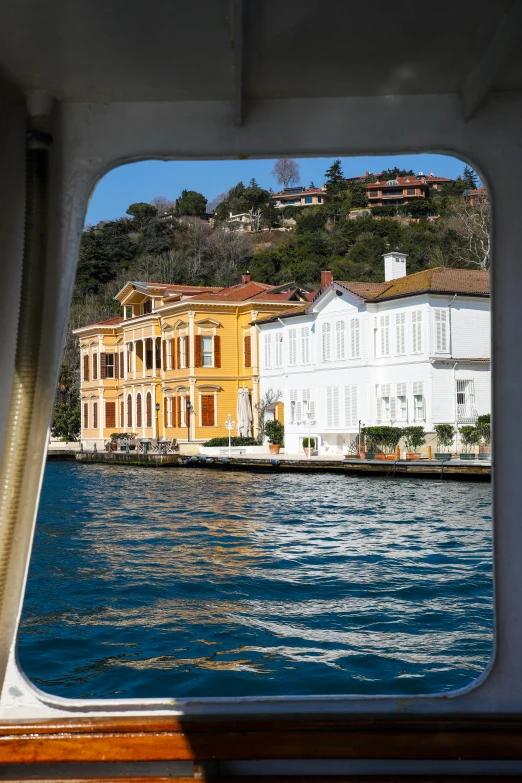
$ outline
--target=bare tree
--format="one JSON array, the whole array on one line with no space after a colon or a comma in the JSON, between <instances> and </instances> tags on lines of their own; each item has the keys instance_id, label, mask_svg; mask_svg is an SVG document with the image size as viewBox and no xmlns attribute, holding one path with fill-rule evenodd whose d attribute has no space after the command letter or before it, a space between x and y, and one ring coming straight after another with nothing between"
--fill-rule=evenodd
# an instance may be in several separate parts
<instances>
[{"instance_id":1,"label":"bare tree","mask_svg":"<svg viewBox=\"0 0 522 783\"><path fill-rule=\"evenodd\" d=\"M491 242L490 237L490 209L488 196L486 192L472 199L461 198L450 205L444 220L444 227L453 230L459 239L452 251L452 256L459 265L472 266L485 270L489 269L490 263Z\"/></svg>"},{"instance_id":2,"label":"bare tree","mask_svg":"<svg viewBox=\"0 0 522 783\"><path fill-rule=\"evenodd\" d=\"M160 216L166 213L170 213L174 211L175 205L175 201L173 201L164 196L158 196L154 198L150 202L157 210L157 214Z\"/></svg>"},{"instance_id":3,"label":"bare tree","mask_svg":"<svg viewBox=\"0 0 522 783\"><path fill-rule=\"evenodd\" d=\"M295 159L287 158L281 158L276 161L271 173L276 181L285 188L293 184L298 184L300 177L300 167Z\"/></svg>"},{"instance_id":4,"label":"bare tree","mask_svg":"<svg viewBox=\"0 0 522 783\"><path fill-rule=\"evenodd\" d=\"M257 435L258 441L262 444L264 439L265 419L267 411L274 409L277 404L282 398L282 391L279 389L275 390L270 387L262 396L259 402L254 405L254 407L258 414L258 431Z\"/></svg>"},{"instance_id":5,"label":"bare tree","mask_svg":"<svg viewBox=\"0 0 522 783\"><path fill-rule=\"evenodd\" d=\"M216 230L209 235L209 248L212 258L213 276L218 284L226 286L236 282L241 268L247 266L252 254L250 239L242 232L234 231L230 232Z\"/></svg>"},{"instance_id":6,"label":"bare tree","mask_svg":"<svg viewBox=\"0 0 522 783\"><path fill-rule=\"evenodd\" d=\"M226 191L217 195L211 200L207 204L207 212L214 212L218 205L226 198L228 194Z\"/></svg>"}]
</instances>

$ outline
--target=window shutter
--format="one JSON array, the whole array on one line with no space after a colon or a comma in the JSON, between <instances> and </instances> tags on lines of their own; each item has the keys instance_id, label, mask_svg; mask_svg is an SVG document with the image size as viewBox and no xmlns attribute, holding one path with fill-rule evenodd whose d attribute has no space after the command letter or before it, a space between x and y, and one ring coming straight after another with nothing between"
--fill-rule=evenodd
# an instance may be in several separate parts
<instances>
[{"instance_id":1,"label":"window shutter","mask_svg":"<svg viewBox=\"0 0 522 783\"><path fill-rule=\"evenodd\" d=\"M188 335L183 339L185 339L186 355L186 368L190 367L191 355L190 338ZM201 358L200 362L202 363L202 344L201 347ZM199 366L196 363L195 366Z\"/></svg>"},{"instance_id":2,"label":"window shutter","mask_svg":"<svg viewBox=\"0 0 522 783\"><path fill-rule=\"evenodd\" d=\"M152 393L148 392L146 398L146 427L152 427L152 399L151 394Z\"/></svg>"},{"instance_id":3,"label":"window shutter","mask_svg":"<svg viewBox=\"0 0 522 783\"><path fill-rule=\"evenodd\" d=\"M175 358L176 365L175 369L180 369L181 367L181 354L180 337L178 336L175 340L175 352L176 360Z\"/></svg>"},{"instance_id":4,"label":"window shutter","mask_svg":"<svg viewBox=\"0 0 522 783\"><path fill-rule=\"evenodd\" d=\"M351 358L359 358L360 350L359 323L359 318L352 318L350 322L351 336Z\"/></svg>"},{"instance_id":5,"label":"window shutter","mask_svg":"<svg viewBox=\"0 0 522 783\"><path fill-rule=\"evenodd\" d=\"M412 332L413 352L421 352L422 348L422 311L414 311L412 314Z\"/></svg>"},{"instance_id":6,"label":"window shutter","mask_svg":"<svg viewBox=\"0 0 522 783\"><path fill-rule=\"evenodd\" d=\"M398 383L396 388L397 390L397 396L406 396L407 392L406 389L406 383Z\"/></svg>"},{"instance_id":7,"label":"window shutter","mask_svg":"<svg viewBox=\"0 0 522 783\"><path fill-rule=\"evenodd\" d=\"M288 363L293 365L297 364L297 329L288 329Z\"/></svg>"},{"instance_id":8,"label":"window shutter","mask_svg":"<svg viewBox=\"0 0 522 783\"><path fill-rule=\"evenodd\" d=\"M389 316L381 316L380 319L381 345L381 356L388 356L390 352L389 335Z\"/></svg>"},{"instance_id":9,"label":"window shutter","mask_svg":"<svg viewBox=\"0 0 522 783\"><path fill-rule=\"evenodd\" d=\"M168 401L167 397L164 397L164 409L163 413L164 417L164 427L165 429L168 425Z\"/></svg>"},{"instance_id":10,"label":"window shutter","mask_svg":"<svg viewBox=\"0 0 522 783\"><path fill-rule=\"evenodd\" d=\"M123 379L124 379L124 352L121 352L120 355L120 378Z\"/></svg>"},{"instance_id":11,"label":"window shutter","mask_svg":"<svg viewBox=\"0 0 522 783\"><path fill-rule=\"evenodd\" d=\"M181 427L181 396L177 395L179 396L176 399L176 425L177 427Z\"/></svg>"},{"instance_id":12,"label":"window shutter","mask_svg":"<svg viewBox=\"0 0 522 783\"><path fill-rule=\"evenodd\" d=\"M357 398L357 385L344 386L345 398L345 427L356 427L358 423L357 414L358 401Z\"/></svg>"},{"instance_id":13,"label":"window shutter","mask_svg":"<svg viewBox=\"0 0 522 783\"><path fill-rule=\"evenodd\" d=\"M162 342L163 366L163 370L166 371L167 369L167 341L164 339Z\"/></svg>"},{"instance_id":14,"label":"window shutter","mask_svg":"<svg viewBox=\"0 0 522 783\"><path fill-rule=\"evenodd\" d=\"M405 313L401 313L396 315L396 350L397 354L401 355L405 353Z\"/></svg>"},{"instance_id":15,"label":"window shutter","mask_svg":"<svg viewBox=\"0 0 522 783\"><path fill-rule=\"evenodd\" d=\"M84 381L88 382L89 380L89 357L88 355L84 355Z\"/></svg>"},{"instance_id":16,"label":"window shutter","mask_svg":"<svg viewBox=\"0 0 522 783\"><path fill-rule=\"evenodd\" d=\"M381 397L377 397L376 404L376 409L377 421L381 422L382 418L382 401Z\"/></svg>"},{"instance_id":17,"label":"window shutter","mask_svg":"<svg viewBox=\"0 0 522 783\"><path fill-rule=\"evenodd\" d=\"M309 331L308 327L301 327L301 364L310 364L310 352L309 335Z\"/></svg>"},{"instance_id":18,"label":"window shutter","mask_svg":"<svg viewBox=\"0 0 522 783\"><path fill-rule=\"evenodd\" d=\"M98 425L98 403L94 401L93 406L93 428L97 429Z\"/></svg>"},{"instance_id":19,"label":"window shutter","mask_svg":"<svg viewBox=\"0 0 522 783\"><path fill-rule=\"evenodd\" d=\"M220 335L215 335L213 339L214 355L214 368L221 368L221 354Z\"/></svg>"},{"instance_id":20,"label":"window shutter","mask_svg":"<svg viewBox=\"0 0 522 783\"><path fill-rule=\"evenodd\" d=\"M201 399L202 407L202 422L203 426L214 426L214 395L202 395Z\"/></svg>"},{"instance_id":21,"label":"window shutter","mask_svg":"<svg viewBox=\"0 0 522 783\"><path fill-rule=\"evenodd\" d=\"M97 353L93 353L92 358L92 380L96 380L98 376L98 372L96 371L98 370Z\"/></svg>"},{"instance_id":22,"label":"window shutter","mask_svg":"<svg viewBox=\"0 0 522 783\"><path fill-rule=\"evenodd\" d=\"M330 361L331 354L330 333L330 323L324 323L322 327L322 360L326 362L326 361Z\"/></svg>"},{"instance_id":23,"label":"window shutter","mask_svg":"<svg viewBox=\"0 0 522 783\"><path fill-rule=\"evenodd\" d=\"M271 334L267 333L264 337L264 369L271 369Z\"/></svg>"},{"instance_id":24,"label":"window shutter","mask_svg":"<svg viewBox=\"0 0 522 783\"><path fill-rule=\"evenodd\" d=\"M138 393L136 399L136 426L141 429L142 426L142 402L141 393Z\"/></svg>"},{"instance_id":25,"label":"window shutter","mask_svg":"<svg viewBox=\"0 0 522 783\"><path fill-rule=\"evenodd\" d=\"M119 374L119 353L114 353L114 378L118 380Z\"/></svg>"},{"instance_id":26,"label":"window shutter","mask_svg":"<svg viewBox=\"0 0 522 783\"><path fill-rule=\"evenodd\" d=\"M83 409L84 411L84 424L83 422L84 429L88 429L88 403L84 403Z\"/></svg>"},{"instance_id":27,"label":"window shutter","mask_svg":"<svg viewBox=\"0 0 522 783\"><path fill-rule=\"evenodd\" d=\"M105 402L105 424L106 428L116 428L116 402Z\"/></svg>"},{"instance_id":28,"label":"window shutter","mask_svg":"<svg viewBox=\"0 0 522 783\"><path fill-rule=\"evenodd\" d=\"M120 405L120 424L119 426L123 429L125 428L124 413L124 404L123 400L121 400Z\"/></svg>"},{"instance_id":29,"label":"window shutter","mask_svg":"<svg viewBox=\"0 0 522 783\"><path fill-rule=\"evenodd\" d=\"M246 335L244 338L244 364L245 368L251 368L251 335Z\"/></svg>"},{"instance_id":30,"label":"window shutter","mask_svg":"<svg viewBox=\"0 0 522 783\"><path fill-rule=\"evenodd\" d=\"M202 367L202 335L195 335L195 352L194 367ZM189 355L187 353L187 364L190 364Z\"/></svg>"},{"instance_id":31,"label":"window shutter","mask_svg":"<svg viewBox=\"0 0 522 783\"><path fill-rule=\"evenodd\" d=\"M326 415L327 423L327 427L333 427L333 388L329 386L326 390L327 392L327 398L326 400L327 404L326 409L327 417Z\"/></svg>"},{"instance_id":32,"label":"window shutter","mask_svg":"<svg viewBox=\"0 0 522 783\"><path fill-rule=\"evenodd\" d=\"M336 321L336 359L345 359L345 325L343 321Z\"/></svg>"},{"instance_id":33,"label":"window shutter","mask_svg":"<svg viewBox=\"0 0 522 783\"><path fill-rule=\"evenodd\" d=\"M396 421L397 417L397 412L396 397L391 395L390 400L390 420L392 421Z\"/></svg>"},{"instance_id":34,"label":"window shutter","mask_svg":"<svg viewBox=\"0 0 522 783\"><path fill-rule=\"evenodd\" d=\"M438 308L435 311L436 352L445 352L448 350L447 343L447 337L448 331L447 327L448 319L448 312L446 309Z\"/></svg>"},{"instance_id":35,"label":"window shutter","mask_svg":"<svg viewBox=\"0 0 522 783\"><path fill-rule=\"evenodd\" d=\"M339 387L335 386L333 388L333 427L339 427Z\"/></svg>"},{"instance_id":36,"label":"window shutter","mask_svg":"<svg viewBox=\"0 0 522 783\"><path fill-rule=\"evenodd\" d=\"M127 398L127 426L132 429L132 396L129 394Z\"/></svg>"},{"instance_id":37,"label":"window shutter","mask_svg":"<svg viewBox=\"0 0 522 783\"><path fill-rule=\"evenodd\" d=\"M100 378L105 380L106 376L106 354L104 353L100 353Z\"/></svg>"}]
</instances>

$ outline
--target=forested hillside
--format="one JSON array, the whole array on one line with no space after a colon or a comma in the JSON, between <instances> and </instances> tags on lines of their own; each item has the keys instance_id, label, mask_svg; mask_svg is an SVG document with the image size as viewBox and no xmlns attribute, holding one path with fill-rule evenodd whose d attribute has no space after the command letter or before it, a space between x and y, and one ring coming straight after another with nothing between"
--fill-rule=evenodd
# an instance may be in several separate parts
<instances>
[{"instance_id":1,"label":"forested hillside","mask_svg":"<svg viewBox=\"0 0 522 783\"><path fill-rule=\"evenodd\" d=\"M54 434L70 438L79 432L79 357L76 339L70 329L120 313L114 296L127 280L224 286L237 282L242 271L248 268L253 279L277 285L290 280L315 288L319 286L321 268L331 268L336 280L382 281L384 271L382 253L395 249L408 254L407 269L410 274L430 266L489 268L489 206L486 195L471 202L464 192L477 187L476 175L467 166L460 178L407 207L375 207L368 212L364 182L345 179L338 160L325 173L326 189L332 197L328 204L301 208L293 207L277 210L270 205L270 193L251 180L246 187L241 181L213 203L215 219L213 226L197 217L204 212L207 201L203 194L186 190L174 201L160 196L151 203L136 203L129 206L125 217L85 228L81 243L77 275L55 414ZM249 212L256 215L260 230L252 233L228 230L226 220L230 213ZM414 172L394 169L381 173L381 179L408 175ZM281 231L283 216L295 218L293 230ZM364 210L357 216L349 212L355 209Z\"/></svg>"}]
</instances>

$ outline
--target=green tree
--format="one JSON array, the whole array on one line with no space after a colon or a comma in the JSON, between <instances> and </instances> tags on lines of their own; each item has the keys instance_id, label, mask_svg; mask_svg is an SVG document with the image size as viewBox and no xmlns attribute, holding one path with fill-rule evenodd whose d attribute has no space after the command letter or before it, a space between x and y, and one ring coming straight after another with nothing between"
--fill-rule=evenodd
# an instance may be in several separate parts
<instances>
[{"instance_id":1,"label":"green tree","mask_svg":"<svg viewBox=\"0 0 522 783\"><path fill-rule=\"evenodd\" d=\"M53 436L61 439L67 442L77 440L80 434L81 428L81 418L80 405L77 403L56 403L54 409L51 430Z\"/></svg>"},{"instance_id":2,"label":"green tree","mask_svg":"<svg viewBox=\"0 0 522 783\"><path fill-rule=\"evenodd\" d=\"M204 195L196 191L183 189L180 197L176 200L175 213L178 216L197 216L206 212L207 200Z\"/></svg>"},{"instance_id":3,"label":"green tree","mask_svg":"<svg viewBox=\"0 0 522 783\"><path fill-rule=\"evenodd\" d=\"M402 177L415 176L415 172L411 169L407 170L395 167L393 168L387 169L381 172L380 176L380 180L384 181L396 179L398 177Z\"/></svg>"},{"instance_id":4,"label":"green tree","mask_svg":"<svg viewBox=\"0 0 522 783\"><path fill-rule=\"evenodd\" d=\"M327 170L325 174L325 180L326 190L330 195L335 195L346 189L346 184L342 168L340 159L336 159L333 163Z\"/></svg>"},{"instance_id":5,"label":"green tree","mask_svg":"<svg viewBox=\"0 0 522 783\"><path fill-rule=\"evenodd\" d=\"M477 176L473 169L468 165L466 164L464 168L463 173L461 179L468 185L469 189L473 190L478 188L478 181Z\"/></svg>"},{"instance_id":6,"label":"green tree","mask_svg":"<svg viewBox=\"0 0 522 783\"><path fill-rule=\"evenodd\" d=\"M141 231L146 222L157 215L157 211L156 207L148 203L142 202L137 202L130 205L126 211L126 214L130 215L133 219L133 228L138 231Z\"/></svg>"},{"instance_id":7,"label":"green tree","mask_svg":"<svg viewBox=\"0 0 522 783\"><path fill-rule=\"evenodd\" d=\"M348 192L350 204L350 208L362 208L368 206L368 200L366 186L361 182L355 181L348 184L347 192Z\"/></svg>"}]
</instances>

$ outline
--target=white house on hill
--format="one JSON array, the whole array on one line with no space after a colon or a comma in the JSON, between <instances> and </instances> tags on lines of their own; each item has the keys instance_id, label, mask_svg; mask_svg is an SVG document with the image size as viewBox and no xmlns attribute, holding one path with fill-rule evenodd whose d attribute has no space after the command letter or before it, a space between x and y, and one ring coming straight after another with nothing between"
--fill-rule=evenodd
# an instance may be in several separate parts
<instances>
[{"instance_id":1,"label":"white house on hill","mask_svg":"<svg viewBox=\"0 0 522 783\"><path fill-rule=\"evenodd\" d=\"M282 390L285 415L285 445L287 453L301 451L303 438L309 435L317 439L319 452L342 453L352 448L360 426L387 424L398 426L421 424L430 433L438 422L459 425L475 422L477 415L490 412L490 322L489 272L439 267L406 276L406 255L395 252L385 255L385 283L373 283L333 281L330 272L322 272L321 290L307 307L257 322L260 333L260 392Z\"/></svg>"}]
</instances>

